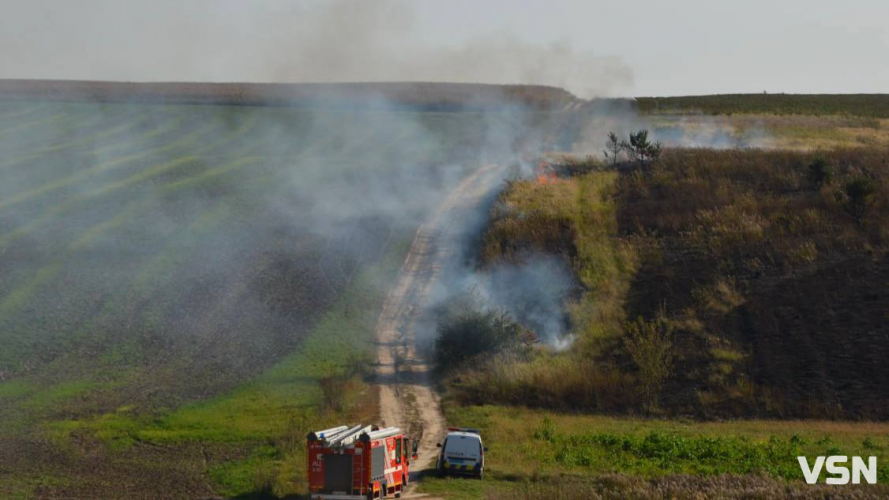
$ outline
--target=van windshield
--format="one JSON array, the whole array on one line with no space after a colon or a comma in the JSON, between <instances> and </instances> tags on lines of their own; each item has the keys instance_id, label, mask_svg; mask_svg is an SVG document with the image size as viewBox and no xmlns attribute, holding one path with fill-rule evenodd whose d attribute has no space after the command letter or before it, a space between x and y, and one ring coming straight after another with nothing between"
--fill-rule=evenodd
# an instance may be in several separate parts
<instances>
[{"instance_id":1,"label":"van windshield","mask_svg":"<svg viewBox=\"0 0 889 500\"><path fill-rule=\"evenodd\" d=\"M465 436L454 435L448 437L445 449L445 455L449 458L460 458L479 459L481 448L480 441L476 438Z\"/></svg>"}]
</instances>

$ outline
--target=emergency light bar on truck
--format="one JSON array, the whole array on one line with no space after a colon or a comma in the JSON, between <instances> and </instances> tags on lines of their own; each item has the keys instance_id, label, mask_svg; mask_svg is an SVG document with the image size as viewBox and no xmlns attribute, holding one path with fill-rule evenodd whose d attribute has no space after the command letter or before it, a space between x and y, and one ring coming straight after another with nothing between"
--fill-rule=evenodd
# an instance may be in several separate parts
<instances>
[{"instance_id":1,"label":"emergency light bar on truck","mask_svg":"<svg viewBox=\"0 0 889 500\"><path fill-rule=\"evenodd\" d=\"M474 428L467 428L449 427L447 430L450 432L465 432L469 433L478 434L480 435L481 433L480 429Z\"/></svg>"}]
</instances>

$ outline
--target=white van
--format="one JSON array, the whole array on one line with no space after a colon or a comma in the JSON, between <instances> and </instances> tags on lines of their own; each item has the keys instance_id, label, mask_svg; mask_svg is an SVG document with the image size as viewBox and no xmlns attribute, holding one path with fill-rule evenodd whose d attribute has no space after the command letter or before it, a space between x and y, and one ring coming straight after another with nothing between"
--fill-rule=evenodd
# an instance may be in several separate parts
<instances>
[{"instance_id":1,"label":"white van","mask_svg":"<svg viewBox=\"0 0 889 500\"><path fill-rule=\"evenodd\" d=\"M481 479L484 474L484 453L488 450L483 445L479 430L466 428L450 428L443 444L439 442L438 447L442 448L436 467L440 474L444 475L448 474L471 475Z\"/></svg>"}]
</instances>

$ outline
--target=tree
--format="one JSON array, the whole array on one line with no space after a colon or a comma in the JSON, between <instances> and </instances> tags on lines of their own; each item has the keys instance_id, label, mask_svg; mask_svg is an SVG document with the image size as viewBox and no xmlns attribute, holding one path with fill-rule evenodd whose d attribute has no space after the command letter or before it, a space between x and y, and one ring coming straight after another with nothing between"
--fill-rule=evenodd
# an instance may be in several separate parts
<instances>
[{"instance_id":1,"label":"tree","mask_svg":"<svg viewBox=\"0 0 889 500\"><path fill-rule=\"evenodd\" d=\"M671 335L672 329L668 320L662 316L649 322L640 317L636 321L626 323L625 330L624 345L638 370L639 380L648 410L654 406L663 383L671 372L673 359Z\"/></svg>"},{"instance_id":2,"label":"tree","mask_svg":"<svg viewBox=\"0 0 889 500\"><path fill-rule=\"evenodd\" d=\"M605 148L604 153L606 160L611 160L612 165L616 165L618 161L620 153L624 148L623 144L618 139L617 135L613 131L608 133L608 141Z\"/></svg>"},{"instance_id":3,"label":"tree","mask_svg":"<svg viewBox=\"0 0 889 500\"><path fill-rule=\"evenodd\" d=\"M647 160L657 160L662 151L662 146L660 142L651 143L648 138L648 131L643 129L633 133L630 133L629 142L621 142L622 147L633 161L637 161L644 165Z\"/></svg>"},{"instance_id":4,"label":"tree","mask_svg":"<svg viewBox=\"0 0 889 500\"><path fill-rule=\"evenodd\" d=\"M809 172L808 176L811 182L819 189L825 185L828 185L832 183L834 176L834 167L823 158L817 158L809 166Z\"/></svg>"},{"instance_id":5,"label":"tree","mask_svg":"<svg viewBox=\"0 0 889 500\"><path fill-rule=\"evenodd\" d=\"M877 189L877 183L869 178L860 176L850 179L845 185L845 194L847 198L845 205L846 210L857 220L859 224L862 224L869 208L873 203Z\"/></svg>"}]
</instances>

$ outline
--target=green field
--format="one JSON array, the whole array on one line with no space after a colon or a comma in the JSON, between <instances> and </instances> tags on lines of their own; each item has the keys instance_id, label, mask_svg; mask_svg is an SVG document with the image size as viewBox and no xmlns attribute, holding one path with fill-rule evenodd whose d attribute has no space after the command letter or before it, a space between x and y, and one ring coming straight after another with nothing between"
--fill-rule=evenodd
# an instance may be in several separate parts
<instances>
[{"instance_id":1,"label":"green field","mask_svg":"<svg viewBox=\"0 0 889 500\"><path fill-rule=\"evenodd\" d=\"M544 113L453 113L346 109L193 105L0 102L0 389L0 497L127 495L144 498L234 495L263 491L285 494L301 492L303 437L307 429L341 419L375 419L375 395L364 382L378 306L415 230L442 196L470 169L504 155L526 128L549 120ZM106 478L125 478L124 489Z\"/></svg>"},{"instance_id":2,"label":"green field","mask_svg":"<svg viewBox=\"0 0 889 500\"><path fill-rule=\"evenodd\" d=\"M889 466L884 465L889 452L889 425L879 423L863 424L815 421L749 421L707 422L613 417L491 406L446 406L449 425L480 427L490 451L487 456L488 475L483 482L450 478L431 478L422 484L422 490L452 498L540 498L565 496L577 499L601 494L608 498L657 498L661 495L693 498L694 489L755 498L770 498L786 494L788 480L801 498L808 498L796 457L841 454L878 457L878 482L889 483ZM878 490L861 490L876 495L887 493L885 487ZM810 488L808 493L818 499L817 489Z\"/></svg>"}]
</instances>

